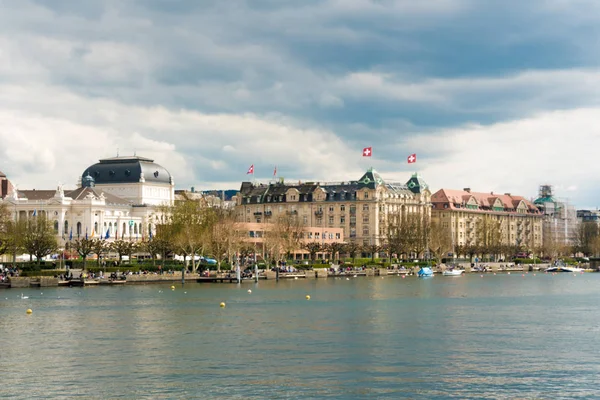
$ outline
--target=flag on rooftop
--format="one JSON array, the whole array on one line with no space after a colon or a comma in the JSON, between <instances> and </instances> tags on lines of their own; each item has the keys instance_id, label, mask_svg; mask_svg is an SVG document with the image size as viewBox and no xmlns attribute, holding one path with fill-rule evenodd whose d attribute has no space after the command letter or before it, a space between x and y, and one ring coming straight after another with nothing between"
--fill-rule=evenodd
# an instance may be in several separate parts
<instances>
[{"instance_id":1,"label":"flag on rooftop","mask_svg":"<svg viewBox=\"0 0 600 400\"><path fill-rule=\"evenodd\" d=\"M254 172L254 165L252 164L249 168L247 172L247 174L253 174Z\"/></svg>"},{"instance_id":2,"label":"flag on rooftop","mask_svg":"<svg viewBox=\"0 0 600 400\"><path fill-rule=\"evenodd\" d=\"M416 153L412 153L414 154L409 155L407 159L408 164L415 163L417 159Z\"/></svg>"},{"instance_id":3,"label":"flag on rooftop","mask_svg":"<svg viewBox=\"0 0 600 400\"><path fill-rule=\"evenodd\" d=\"M372 155L372 147L365 147L362 153L363 157L371 157Z\"/></svg>"}]
</instances>

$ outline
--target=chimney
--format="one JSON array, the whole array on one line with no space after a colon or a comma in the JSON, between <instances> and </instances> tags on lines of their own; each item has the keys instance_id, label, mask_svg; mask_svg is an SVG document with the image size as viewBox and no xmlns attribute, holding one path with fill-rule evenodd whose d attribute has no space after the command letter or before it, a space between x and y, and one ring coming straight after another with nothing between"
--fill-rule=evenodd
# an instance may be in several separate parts
<instances>
[{"instance_id":1,"label":"chimney","mask_svg":"<svg viewBox=\"0 0 600 400\"><path fill-rule=\"evenodd\" d=\"M510 196L511 196L511 193L504 193L505 195Z\"/></svg>"},{"instance_id":2,"label":"chimney","mask_svg":"<svg viewBox=\"0 0 600 400\"><path fill-rule=\"evenodd\" d=\"M471 189L469 188L464 188L463 191L470 193L471 191Z\"/></svg>"},{"instance_id":3,"label":"chimney","mask_svg":"<svg viewBox=\"0 0 600 400\"><path fill-rule=\"evenodd\" d=\"M494 192L492 191L489 193L492 195L494 195Z\"/></svg>"}]
</instances>

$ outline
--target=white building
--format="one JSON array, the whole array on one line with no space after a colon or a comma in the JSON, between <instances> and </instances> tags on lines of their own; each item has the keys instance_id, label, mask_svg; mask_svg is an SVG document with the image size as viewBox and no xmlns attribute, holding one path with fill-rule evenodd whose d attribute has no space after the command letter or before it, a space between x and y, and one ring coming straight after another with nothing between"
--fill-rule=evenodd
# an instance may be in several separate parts
<instances>
[{"instance_id":1,"label":"white building","mask_svg":"<svg viewBox=\"0 0 600 400\"><path fill-rule=\"evenodd\" d=\"M157 206L166 204L171 205L174 200L174 180L165 168L146 158L133 156L104 159L86 169L81 176L79 188L66 192L60 184L56 190L21 190L15 189L2 201L7 203L16 218L25 218L33 216L46 216L53 224L61 245L70 240L80 237L103 237L109 240L122 239L141 240L153 232L152 217L156 212Z\"/></svg>"}]
</instances>

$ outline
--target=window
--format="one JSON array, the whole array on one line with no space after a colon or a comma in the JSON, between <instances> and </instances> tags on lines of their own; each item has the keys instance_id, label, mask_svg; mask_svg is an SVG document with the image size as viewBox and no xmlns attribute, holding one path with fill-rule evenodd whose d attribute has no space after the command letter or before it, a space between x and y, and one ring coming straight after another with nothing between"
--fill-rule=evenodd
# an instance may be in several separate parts
<instances>
[{"instance_id":1,"label":"window","mask_svg":"<svg viewBox=\"0 0 600 400\"><path fill-rule=\"evenodd\" d=\"M313 233L312 232L308 232L308 239L312 239L313 237Z\"/></svg>"},{"instance_id":2,"label":"window","mask_svg":"<svg viewBox=\"0 0 600 400\"><path fill-rule=\"evenodd\" d=\"M99 230L98 232L98 222L95 222L94 225L94 230L95 234L98 234Z\"/></svg>"},{"instance_id":3,"label":"window","mask_svg":"<svg viewBox=\"0 0 600 400\"><path fill-rule=\"evenodd\" d=\"M365 216L363 216L363 223L369 223L369 216L367 215Z\"/></svg>"},{"instance_id":4,"label":"window","mask_svg":"<svg viewBox=\"0 0 600 400\"><path fill-rule=\"evenodd\" d=\"M333 233L329 233L328 237L331 241L333 238Z\"/></svg>"},{"instance_id":5,"label":"window","mask_svg":"<svg viewBox=\"0 0 600 400\"><path fill-rule=\"evenodd\" d=\"M296 199L296 195L291 195L290 198L291 200L295 201Z\"/></svg>"},{"instance_id":6,"label":"window","mask_svg":"<svg viewBox=\"0 0 600 400\"><path fill-rule=\"evenodd\" d=\"M303 217L303 224L306 225L307 225L308 221L308 219L306 215L304 216Z\"/></svg>"},{"instance_id":7,"label":"window","mask_svg":"<svg viewBox=\"0 0 600 400\"><path fill-rule=\"evenodd\" d=\"M364 192L364 199L369 199L369 193L368 192Z\"/></svg>"},{"instance_id":8,"label":"window","mask_svg":"<svg viewBox=\"0 0 600 400\"><path fill-rule=\"evenodd\" d=\"M363 211L368 211L369 209L369 205L367 204L363 204Z\"/></svg>"},{"instance_id":9,"label":"window","mask_svg":"<svg viewBox=\"0 0 600 400\"><path fill-rule=\"evenodd\" d=\"M82 227L81 222L78 222L76 226L76 232L77 236L80 236L81 235Z\"/></svg>"},{"instance_id":10,"label":"window","mask_svg":"<svg viewBox=\"0 0 600 400\"><path fill-rule=\"evenodd\" d=\"M363 227L363 235L369 235L369 228L367 227Z\"/></svg>"},{"instance_id":11,"label":"window","mask_svg":"<svg viewBox=\"0 0 600 400\"><path fill-rule=\"evenodd\" d=\"M335 235L336 239L339 239L337 240L341 239L341 234L340 233L336 233Z\"/></svg>"},{"instance_id":12,"label":"window","mask_svg":"<svg viewBox=\"0 0 600 400\"><path fill-rule=\"evenodd\" d=\"M322 223L322 218L320 217L319 216L316 220L316 224L319 225L323 224Z\"/></svg>"},{"instance_id":13,"label":"window","mask_svg":"<svg viewBox=\"0 0 600 400\"><path fill-rule=\"evenodd\" d=\"M341 224L345 224L345 216L341 216L340 218L340 222Z\"/></svg>"},{"instance_id":14,"label":"window","mask_svg":"<svg viewBox=\"0 0 600 400\"><path fill-rule=\"evenodd\" d=\"M343 212L345 212L345 205L341 205L340 207L340 211Z\"/></svg>"},{"instance_id":15,"label":"window","mask_svg":"<svg viewBox=\"0 0 600 400\"><path fill-rule=\"evenodd\" d=\"M134 234L137 235L138 233L138 228L137 224L134 224Z\"/></svg>"},{"instance_id":16,"label":"window","mask_svg":"<svg viewBox=\"0 0 600 400\"><path fill-rule=\"evenodd\" d=\"M329 224L333 224L334 222L334 216L329 216Z\"/></svg>"},{"instance_id":17,"label":"window","mask_svg":"<svg viewBox=\"0 0 600 400\"><path fill-rule=\"evenodd\" d=\"M69 229L69 226L68 221L64 221L64 233L65 235L69 234L68 227Z\"/></svg>"},{"instance_id":18,"label":"window","mask_svg":"<svg viewBox=\"0 0 600 400\"><path fill-rule=\"evenodd\" d=\"M315 235L315 239L319 239L320 237L320 233L319 232L315 232L314 237Z\"/></svg>"},{"instance_id":19,"label":"window","mask_svg":"<svg viewBox=\"0 0 600 400\"><path fill-rule=\"evenodd\" d=\"M334 212L334 207L332 206L329 207L329 212L332 213Z\"/></svg>"},{"instance_id":20,"label":"window","mask_svg":"<svg viewBox=\"0 0 600 400\"><path fill-rule=\"evenodd\" d=\"M54 230L55 234L58 234L59 232L59 223L56 219L54 222Z\"/></svg>"}]
</instances>

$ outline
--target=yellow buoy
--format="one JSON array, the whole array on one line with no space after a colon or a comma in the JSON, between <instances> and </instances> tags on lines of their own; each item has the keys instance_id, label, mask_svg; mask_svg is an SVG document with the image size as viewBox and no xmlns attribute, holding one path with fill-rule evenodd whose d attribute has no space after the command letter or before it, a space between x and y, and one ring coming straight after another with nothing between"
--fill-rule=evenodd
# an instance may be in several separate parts
<instances>
[{"instance_id":1,"label":"yellow buoy","mask_svg":"<svg viewBox=\"0 0 600 400\"><path fill-rule=\"evenodd\" d=\"M221 308L225 308L226 306L225 302L221 302L220 305Z\"/></svg>"},{"instance_id":2,"label":"yellow buoy","mask_svg":"<svg viewBox=\"0 0 600 400\"><path fill-rule=\"evenodd\" d=\"M31 314L32 313L32 309L27 309L26 312L27 314Z\"/></svg>"},{"instance_id":3,"label":"yellow buoy","mask_svg":"<svg viewBox=\"0 0 600 400\"><path fill-rule=\"evenodd\" d=\"M175 287L174 285L170 287L172 288L170 289L173 289L174 291Z\"/></svg>"},{"instance_id":4,"label":"yellow buoy","mask_svg":"<svg viewBox=\"0 0 600 400\"><path fill-rule=\"evenodd\" d=\"M306 295L306 299L309 300L311 299L310 295Z\"/></svg>"}]
</instances>

